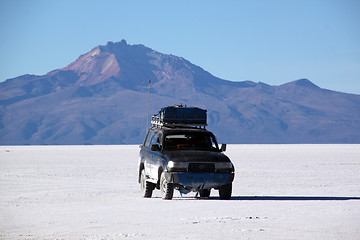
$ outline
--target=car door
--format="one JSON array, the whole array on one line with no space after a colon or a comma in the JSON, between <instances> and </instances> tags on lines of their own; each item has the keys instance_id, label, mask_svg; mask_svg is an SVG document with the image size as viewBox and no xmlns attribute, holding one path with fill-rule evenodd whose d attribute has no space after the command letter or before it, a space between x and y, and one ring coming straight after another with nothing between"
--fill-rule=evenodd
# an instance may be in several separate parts
<instances>
[{"instance_id":1,"label":"car door","mask_svg":"<svg viewBox=\"0 0 360 240\"><path fill-rule=\"evenodd\" d=\"M162 154L160 150L161 148L161 142L162 132L157 132L153 137L151 141L151 146L155 145L158 146L158 150L151 150L149 161L149 165L150 175L152 179L157 180L158 180L158 170L161 164L160 161L162 158Z\"/></svg>"},{"instance_id":2,"label":"car door","mask_svg":"<svg viewBox=\"0 0 360 240\"><path fill-rule=\"evenodd\" d=\"M153 156L151 149L151 141L155 134L157 133L152 130L149 130L146 139L142 148L141 147L140 156L140 161L144 163L145 168L145 172L146 176L151 177L151 171L152 165L151 167L152 158L152 154Z\"/></svg>"}]
</instances>

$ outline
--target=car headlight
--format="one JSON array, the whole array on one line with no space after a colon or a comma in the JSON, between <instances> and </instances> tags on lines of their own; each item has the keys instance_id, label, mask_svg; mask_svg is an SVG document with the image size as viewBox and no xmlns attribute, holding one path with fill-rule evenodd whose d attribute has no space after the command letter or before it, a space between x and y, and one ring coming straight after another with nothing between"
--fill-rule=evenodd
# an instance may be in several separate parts
<instances>
[{"instance_id":1,"label":"car headlight","mask_svg":"<svg viewBox=\"0 0 360 240\"><path fill-rule=\"evenodd\" d=\"M188 163L186 162L177 162L169 161L168 163L168 167L169 171L170 171L177 172L175 171L180 172L187 171Z\"/></svg>"}]
</instances>

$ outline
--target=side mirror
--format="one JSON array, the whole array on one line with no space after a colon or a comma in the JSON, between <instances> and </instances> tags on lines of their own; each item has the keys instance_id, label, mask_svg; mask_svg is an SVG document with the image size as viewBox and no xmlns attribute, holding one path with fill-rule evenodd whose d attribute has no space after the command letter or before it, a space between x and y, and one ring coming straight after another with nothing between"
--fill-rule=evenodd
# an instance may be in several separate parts
<instances>
[{"instance_id":1,"label":"side mirror","mask_svg":"<svg viewBox=\"0 0 360 240\"><path fill-rule=\"evenodd\" d=\"M151 151L160 151L160 148L158 144L153 144L151 147Z\"/></svg>"},{"instance_id":2,"label":"side mirror","mask_svg":"<svg viewBox=\"0 0 360 240\"><path fill-rule=\"evenodd\" d=\"M220 148L221 152L225 152L226 151L226 147L227 145L226 144L222 144L221 146L221 150Z\"/></svg>"}]
</instances>

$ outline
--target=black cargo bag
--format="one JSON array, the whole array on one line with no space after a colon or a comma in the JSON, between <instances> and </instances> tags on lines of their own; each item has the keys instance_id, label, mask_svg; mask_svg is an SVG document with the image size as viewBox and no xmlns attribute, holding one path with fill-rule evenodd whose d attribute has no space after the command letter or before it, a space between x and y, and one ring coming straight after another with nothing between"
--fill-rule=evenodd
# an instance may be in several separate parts
<instances>
[{"instance_id":1,"label":"black cargo bag","mask_svg":"<svg viewBox=\"0 0 360 240\"><path fill-rule=\"evenodd\" d=\"M159 113L160 115L160 119L163 123L176 124L189 124L206 126L207 120L207 110L202 109L195 107L172 106L169 106L161 109Z\"/></svg>"}]
</instances>

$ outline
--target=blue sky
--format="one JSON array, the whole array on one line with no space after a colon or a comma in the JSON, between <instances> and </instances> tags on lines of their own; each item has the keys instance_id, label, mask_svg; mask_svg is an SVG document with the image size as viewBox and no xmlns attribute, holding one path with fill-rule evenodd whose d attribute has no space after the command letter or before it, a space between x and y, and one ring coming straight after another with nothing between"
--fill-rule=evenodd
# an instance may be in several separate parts
<instances>
[{"instance_id":1,"label":"blue sky","mask_svg":"<svg viewBox=\"0 0 360 240\"><path fill-rule=\"evenodd\" d=\"M271 85L278 85L302 78L307 78L322 88L352 93L360 94L360 0L323 0L281 1L277 0L267 1L263 0L195 1L188 0L176 1L139 1L135 0L123 1L91 1L73 0L69 1L43 0L0 0L0 81L27 73L41 75L55 69L64 67L97 45L104 45L109 41L115 42L124 39L130 44L142 44L160 52L183 57L220 78L235 81L250 80L256 82L264 82Z\"/></svg>"}]
</instances>

